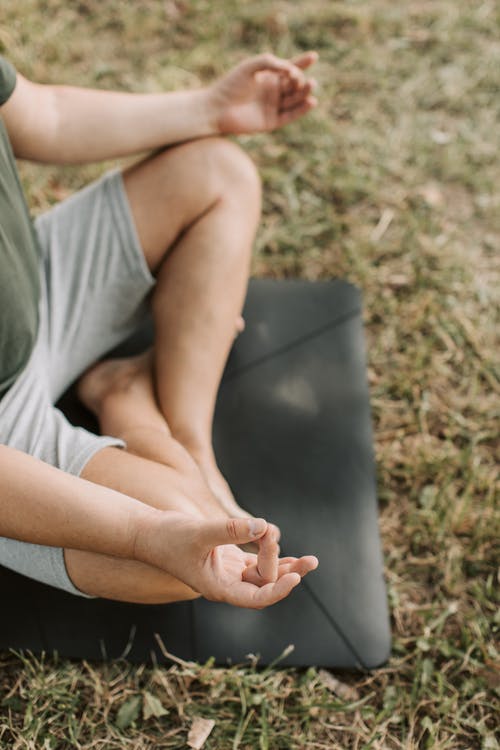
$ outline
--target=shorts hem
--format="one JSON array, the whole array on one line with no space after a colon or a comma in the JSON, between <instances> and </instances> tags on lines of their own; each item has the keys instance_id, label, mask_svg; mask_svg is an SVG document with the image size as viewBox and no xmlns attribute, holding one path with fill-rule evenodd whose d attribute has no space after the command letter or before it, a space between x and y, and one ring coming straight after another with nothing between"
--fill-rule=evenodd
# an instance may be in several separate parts
<instances>
[{"instance_id":1,"label":"shorts hem","mask_svg":"<svg viewBox=\"0 0 500 750\"><path fill-rule=\"evenodd\" d=\"M50 584L59 589L71 594L90 599L99 598L95 596L87 594L75 586L71 579L67 570L64 553L64 548L59 548L55 547L50 549L50 563L53 575L54 582Z\"/></svg>"},{"instance_id":2,"label":"shorts hem","mask_svg":"<svg viewBox=\"0 0 500 750\"><path fill-rule=\"evenodd\" d=\"M111 447L126 448L126 443L121 439L108 436L95 436L95 441L91 444L84 447L72 460L69 466L65 467L64 470L68 473L79 477L85 466L96 453L107 447Z\"/></svg>"}]
</instances>

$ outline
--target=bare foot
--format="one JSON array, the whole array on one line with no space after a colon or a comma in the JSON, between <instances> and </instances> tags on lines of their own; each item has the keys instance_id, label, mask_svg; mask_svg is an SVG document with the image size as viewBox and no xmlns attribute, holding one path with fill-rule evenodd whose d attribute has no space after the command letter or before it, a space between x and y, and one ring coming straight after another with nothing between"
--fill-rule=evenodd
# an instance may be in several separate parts
<instances>
[{"instance_id":1,"label":"bare foot","mask_svg":"<svg viewBox=\"0 0 500 750\"><path fill-rule=\"evenodd\" d=\"M78 397L88 409L98 416L105 398L117 392L134 391L142 396L154 397L152 386L151 367L153 353L151 349L144 353L134 357L104 360L93 365L80 377L76 388Z\"/></svg>"},{"instance_id":2,"label":"bare foot","mask_svg":"<svg viewBox=\"0 0 500 750\"><path fill-rule=\"evenodd\" d=\"M156 402L152 375L153 349L151 348L145 352L134 357L111 359L104 360L93 365L80 377L77 386L77 393L79 398L90 411L97 414L105 397L117 390L123 391L129 389L142 396L146 396L153 399L159 415L165 421ZM221 484L221 493L232 496L227 484L214 464L215 472L219 474L222 481L213 480L215 485ZM245 321L242 316L238 316L235 323L235 338L245 330ZM223 492L222 483L226 485L227 489Z\"/></svg>"}]
</instances>

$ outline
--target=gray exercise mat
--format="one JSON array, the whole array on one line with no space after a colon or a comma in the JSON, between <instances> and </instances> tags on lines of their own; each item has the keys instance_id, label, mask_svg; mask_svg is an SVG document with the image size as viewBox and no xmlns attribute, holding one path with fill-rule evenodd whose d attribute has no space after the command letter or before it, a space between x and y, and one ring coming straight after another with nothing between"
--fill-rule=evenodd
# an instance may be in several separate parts
<instances>
[{"instance_id":1,"label":"gray exercise mat","mask_svg":"<svg viewBox=\"0 0 500 750\"><path fill-rule=\"evenodd\" d=\"M247 327L234 344L219 392L214 429L214 445L220 465L241 504L255 514L276 522L282 530L282 555L317 554L321 564L286 600L258 613L204 601L152 606L81 599L22 577L0 567L0 588L5 610L0 622L0 648L15 647L59 652L63 656L94 658L118 657L123 651L132 662L163 658L153 635L157 632L169 651L182 657L203 661L214 655L217 663L242 662L249 653L260 655L260 664L272 662L290 643L295 647L283 664L369 669L386 661L390 648L390 631L379 538L371 426L359 291L343 281L323 282L251 280L244 312ZM61 404L74 422L95 428L91 418L69 392ZM136 353L151 343L152 329L141 331L115 353Z\"/></svg>"}]
</instances>

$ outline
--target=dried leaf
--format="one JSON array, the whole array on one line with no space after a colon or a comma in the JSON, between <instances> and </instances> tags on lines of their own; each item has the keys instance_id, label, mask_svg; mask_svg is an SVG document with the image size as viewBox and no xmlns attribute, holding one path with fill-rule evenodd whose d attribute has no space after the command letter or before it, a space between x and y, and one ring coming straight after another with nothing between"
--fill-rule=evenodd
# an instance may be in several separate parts
<instances>
[{"instance_id":1,"label":"dried leaf","mask_svg":"<svg viewBox=\"0 0 500 750\"><path fill-rule=\"evenodd\" d=\"M141 702L141 696L135 695L127 700L119 709L115 723L118 728L122 730L127 728L139 717Z\"/></svg>"},{"instance_id":2,"label":"dried leaf","mask_svg":"<svg viewBox=\"0 0 500 750\"><path fill-rule=\"evenodd\" d=\"M188 746L194 750L201 750L215 725L215 721L210 719L205 719L200 717L196 717L193 722L188 734Z\"/></svg>"},{"instance_id":3,"label":"dried leaf","mask_svg":"<svg viewBox=\"0 0 500 750\"><path fill-rule=\"evenodd\" d=\"M318 671L318 676L323 686L344 700L350 702L357 701L360 697L357 690L335 678L331 673L323 669Z\"/></svg>"},{"instance_id":4,"label":"dried leaf","mask_svg":"<svg viewBox=\"0 0 500 750\"><path fill-rule=\"evenodd\" d=\"M168 714L168 710L164 708L161 702L158 698L147 691L145 691L143 701L143 718L146 720L152 716L159 717Z\"/></svg>"}]
</instances>

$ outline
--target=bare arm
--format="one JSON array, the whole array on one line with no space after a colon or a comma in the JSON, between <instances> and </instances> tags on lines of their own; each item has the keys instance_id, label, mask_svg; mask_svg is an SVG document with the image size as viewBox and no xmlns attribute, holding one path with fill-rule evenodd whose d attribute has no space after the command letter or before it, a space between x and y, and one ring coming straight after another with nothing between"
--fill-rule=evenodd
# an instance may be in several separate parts
<instances>
[{"instance_id":1,"label":"bare arm","mask_svg":"<svg viewBox=\"0 0 500 750\"><path fill-rule=\"evenodd\" d=\"M36 84L18 74L16 88L2 111L16 157L47 163L79 163L92 162L124 156L180 141L212 134L215 128L209 121L205 90L151 94L135 94L70 87Z\"/></svg>"},{"instance_id":2,"label":"bare arm","mask_svg":"<svg viewBox=\"0 0 500 750\"><path fill-rule=\"evenodd\" d=\"M86 163L125 156L200 137L218 134L252 132L275 129L299 117L316 105L310 94L314 83L305 79L302 70L315 62L316 53L307 53L292 61L282 60L272 55L262 55L245 61L209 87L197 90L149 94L135 94L32 83L18 73L16 88L1 112L17 157L45 163Z\"/></svg>"},{"instance_id":3,"label":"bare arm","mask_svg":"<svg viewBox=\"0 0 500 750\"><path fill-rule=\"evenodd\" d=\"M120 557L133 558L136 528L155 517L155 510L134 499L115 491L65 473L24 453L0 444L0 535L37 544L86 550Z\"/></svg>"}]
</instances>

